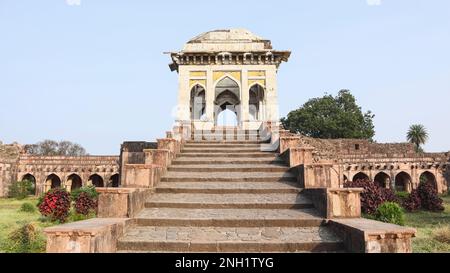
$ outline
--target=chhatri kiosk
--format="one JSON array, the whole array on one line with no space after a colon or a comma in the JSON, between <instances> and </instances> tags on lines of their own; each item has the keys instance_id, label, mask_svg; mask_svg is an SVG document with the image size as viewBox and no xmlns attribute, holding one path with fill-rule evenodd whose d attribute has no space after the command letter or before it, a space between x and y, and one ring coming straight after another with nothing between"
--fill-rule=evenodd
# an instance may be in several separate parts
<instances>
[{"instance_id":1,"label":"chhatri kiosk","mask_svg":"<svg viewBox=\"0 0 450 273\"><path fill-rule=\"evenodd\" d=\"M279 65L283 62L287 62L290 55L290 51L277 51L273 49L270 41L257 36L244 29L232 29L228 30L217 30L204 33L190 40L184 47L182 51L169 53L173 61L170 65L171 71L177 71L179 75L178 103L176 120L177 126L184 126L188 125L195 130L211 130L220 126L220 117L226 112L230 113L234 120L233 124L241 129L258 130L267 122L278 123L279 117L277 94L277 72Z\"/></svg>"}]
</instances>

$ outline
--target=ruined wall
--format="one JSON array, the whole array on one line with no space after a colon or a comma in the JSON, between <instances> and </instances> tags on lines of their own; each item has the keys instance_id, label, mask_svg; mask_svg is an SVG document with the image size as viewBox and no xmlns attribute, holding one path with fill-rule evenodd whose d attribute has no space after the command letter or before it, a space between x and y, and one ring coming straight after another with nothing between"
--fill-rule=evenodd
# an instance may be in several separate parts
<instances>
[{"instance_id":1,"label":"ruined wall","mask_svg":"<svg viewBox=\"0 0 450 273\"><path fill-rule=\"evenodd\" d=\"M71 191L72 181L68 176L79 176L82 186L92 184L92 177L96 176L99 183L104 186L119 185L119 156L83 156L79 157L59 156L37 156L25 154L23 152L22 146L18 144L13 144L5 145L0 143L0 197L5 197L8 193L8 187L13 182L22 180L26 176L35 178L36 190L36 196L48 190L51 186L48 178L52 175L57 177L60 181L61 186Z\"/></svg>"},{"instance_id":2,"label":"ruined wall","mask_svg":"<svg viewBox=\"0 0 450 273\"><path fill-rule=\"evenodd\" d=\"M15 178L17 174L17 165L21 149L21 145L15 144L5 145L0 142L0 197L6 196L8 193L8 188L10 184Z\"/></svg>"},{"instance_id":3,"label":"ruined wall","mask_svg":"<svg viewBox=\"0 0 450 273\"><path fill-rule=\"evenodd\" d=\"M51 185L48 180L49 175L55 175L61 180L61 186L66 188L67 190L71 190L72 182L68 176L75 175L81 178L82 186L92 185L92 176L98 176L102 186L112 186L112 179L119 179L119 156L82 156L78 157L64 156L37 156L24 154L19 157L17 173L17 180L22 180L25 175L32 175L36 180L37 195L50 189Z\"/></svg>"},{"instance_id":4,"label":"ruined wall","mask_svg":"<svg viewBox=\"0 0 450 273\"><path fill-rule=\"evenodd\" d=\"M396 188L400 190L410 191L418 187L422 176L435 183L440 193L448 192L450 178L449 171L450 153L416 153L414 144L408 143L374 143L366 140L348 139L317 139L291 133L287 133L285 141L289 147L310 147L312 152L312 162L303 170L310 170L310 179L308 183L317 184L325 178L330 177L325 184L334 185L338 181L339 186L343 186L344 181L366 178L379 183L386 187ZM333 165L326 175L313 175L326 165Z\"/></svg>"}]
</instances>

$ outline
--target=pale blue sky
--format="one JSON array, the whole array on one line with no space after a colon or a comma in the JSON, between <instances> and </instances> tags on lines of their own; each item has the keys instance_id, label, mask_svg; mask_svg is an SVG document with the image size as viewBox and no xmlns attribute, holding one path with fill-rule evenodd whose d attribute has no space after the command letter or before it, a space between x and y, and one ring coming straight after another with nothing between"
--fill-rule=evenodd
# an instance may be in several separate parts
<instances>
[{"instance_id":1,"label":"pale blue sky","mask_svg":"<svg viewBox=\"0 0 450 273\"><path fill-rule=\"evenodd\" d=\"M279 102L282 116L302 105L307 99L343 89L351 89L364 109L375 112L376 140L382 142L403 142L408 126L413 123L423 123L430 131L430 141L426 147L428 151L450 151L450 52L450 0L382 0L380 5L368 5L367 0L347 0L273 1L253 0L229 1L220 5L211 0L172 1L102 0L82 0L80 5L68 5L65 0L0 0L0 140L7 142L33 143L45 139L66 139L80 143L92 154L117 154L123 140L154 140L172 128L171 110L176 103L177 94L177 75L168 69L169 57L162 52L180 49L191 38L208 30L228 28L246 28L258 35L271 40L276 49L293 51L290 62L282 65L279 71Z\"/></svg>"}]
</instances>

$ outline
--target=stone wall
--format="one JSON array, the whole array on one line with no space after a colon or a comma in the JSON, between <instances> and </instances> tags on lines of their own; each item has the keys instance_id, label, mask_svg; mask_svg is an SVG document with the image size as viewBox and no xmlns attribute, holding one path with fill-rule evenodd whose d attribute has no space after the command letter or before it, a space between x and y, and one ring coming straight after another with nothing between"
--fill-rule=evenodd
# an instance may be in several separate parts
<instances>
[{"instance_id":1,"label":"stone wall","mask_svg":"<svg viewBox=\"0 0 450 273\"><path fill-rule=\"evenodd\" d=\"M9 185L13 182L23 180L24 177L33 178L36 186L36 196L51 188L51 182L48 177L53 177L58 181L60 186L70 190L72 189L73 178L78 177L82 187L93 183L94 176L99 186L118 186L119 182L119 156L83 156L79 157L59 156L38 156L23 154L22 146L16 144L6 145L0 144L0 198L7 195Z\"/></svg>"},{"instance_id":2,"label":"stone wall","mask_svg":"<svg viewBox=\"0 0 450 273\"><path fill-rule=\"evenodd\" d=\"M17 165L21 148L21 146L17 144L4 145L0 141L0 197L6 196L8 193L8 188L10 184L13 179L17 174Z\"/></svg>"},{"instance_id":3,"label":"stone wall","mask_svg":"<svg viewBox=\"0 0 450 273\"><path fill-rule=\"evenodd\" d=\"M281 132L280 151L291 167L299 167L299 182L307 188L328 187L342 187L345 181L366 178L376 182L383 186L409 192L417 187L422 179L433 181L441 194L447 192L450 179L449 170L450 153L416 153L413 144L407 143L373 143L366 140L343 139L333 140L312 138L287 132ZM305 149L311 153L309 155L304 154ZM304 162L303 158L310 159ZM301 155L298 151L303 151Z\"/></svg>"}]
</instances>

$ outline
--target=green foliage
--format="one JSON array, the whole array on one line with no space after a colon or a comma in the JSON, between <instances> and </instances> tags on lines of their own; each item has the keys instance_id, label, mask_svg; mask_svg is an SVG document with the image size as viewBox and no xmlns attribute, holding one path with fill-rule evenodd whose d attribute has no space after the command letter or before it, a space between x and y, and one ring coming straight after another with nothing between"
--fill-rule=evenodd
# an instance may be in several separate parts
<instances>
[{"instance_id":1,"label":"green foliage","mask_svg":"<svg viewBox=\"0 0 450 273\"><path fill-rule=\"evenodd\" d=\"M401 206L394 202L385 202L379 206L375 214L375 216L376 220L384 222L389 223L400 225L404 225L405 223L405 216L404 211Z\"/></svg>"},{"instance_id":2,"label":"green foliage","mask_svg":"<svg viewBox=\"0 0 450 273\"><path fill-rule=\"evenodd\" d=\"M93 199L97 199L98 197L98 193L96 190L95 186L91 186L82 187L74 190L71 192L71 197L74 202L79 196L83 192L87 194L87 196Z\"/></svg>"},{"instance_id":3,"label":"green foliage","mask_svg":"<svg viewBox=\"0 0 450 273\"><path fill-rule=\"evenodd\" d=\"M36 209L35 205L32 204L28 202L26 203L24 203L21 205L20 212L34 213L36 210Z\"/></svg>"},{"instance_id":4,"label":"green foliage","mask_svg":"<svg viewBox=\"0 0 450 273\"><path fill-rule=\"evenodd\" d=\"M59 142L51 140L45 140L38 143L30 145L26 145L24 148L26 153L35 155L54 156L82 156L87 155L86 151L81 145L67 141L61 141Z\"/></svg>"},{"instance_id":5,"label":"green foliage","mask_svg":"<svg viewBox=\"0 0 450 273\"><path fill-rule=\"evenodd\" d=\"M31 181L25 180L23 181L19 181L11 183L8 190L8 196L9 198L13 198L20 199L18 200L24 199L28 196L34 194L35 186L33 182Z\"/></svg>"},{"instance_id":6,"label":"green foliage","mask_svg":"<svg viewBox=\"0 0 450 273\"><path fill-rule=\"evenodd\" d=\"M375 133L373 122L374 115L370 111L363 113L360 107L356 104L356 100L349 90L341 90L336 97L330 95L326 95L321 98L314 98L305 103L302 107L289 113L287 117L281 120L284 127L292 132L302 134L311 137L329 139L345 138L368 139L372 139Z\"/></svg>"},{"instance_id":7,"label":"green foliage","mask_svg":"<svg viewBox=\"0 0 450 273\"><path fill-rule=\"evenodd\" d=\"M69 214L68 222L74 222L86 220L97 217L96 216L96 212L95 211L91 211L86 215L81 214L74 212L76 211L71 211L70 216Z\"/></svg>"},{"instance_id":8,"label":"green foliage","mask_svg":"<svg viewBox=\"0 0 450 273\"><path fill-rule=\"evenodd\" d=\"M410 197L408 196L411 195L407 192L397 192L395 193L398 199L402 201Z\"/></svg>"},{"instance_id":9,"label":"green foliage","mask_svg":"<svg viewBox=\"0 0 450 273\"><path fill-rule=\"evenodd\" d=\"M411 125L407 133L407 140L411 143L415 144L417 152L422 153L423 151L421 145L425 144L428 139L428 133L424 125L418 124L414 124L416 125Z\"/></svg>"},{"instance_id":10,"label":"green foliage","mask_svg":"<svg viewBox=\"0 0 450 273\"><path fill-rule=\"evenodd\" d=\"M8 239L1 247L7 252L14 253L37 253L45 251L45 238L35 225L31 223L25 223L20 227L9 234Z\"/></svg>"}]
</instances>

